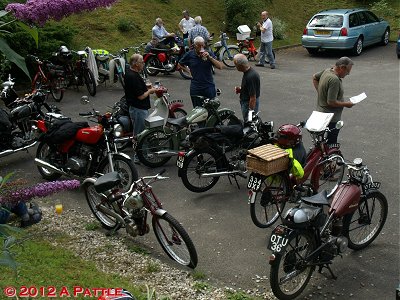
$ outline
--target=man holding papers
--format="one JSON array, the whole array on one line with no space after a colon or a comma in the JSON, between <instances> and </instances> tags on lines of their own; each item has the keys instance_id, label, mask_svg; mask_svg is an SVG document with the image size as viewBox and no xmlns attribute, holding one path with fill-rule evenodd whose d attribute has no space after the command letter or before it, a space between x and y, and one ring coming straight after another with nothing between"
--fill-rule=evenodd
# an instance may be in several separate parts
<instances>
[{"instance_id":1,"label":"man holding papers","mask_svg":"<svg viewBox=\"0 0 400 300\"><path fill-rule=\"evenodd\" d=\"M328 126L330 129L335 128L337 121L341 120L342 109L345 107L351 108L354 104L352 101L344 101L343 96L344 92L341 79L350 74L354 62L348 57L342 57L336 61L335 65L331 68L324 70L313 75L313 84L318 94L317 107L317 111L327 113L335 113ZM336 144L339 130L334 130L328 133L328 144Z\"/></svg>"}]
</instances>

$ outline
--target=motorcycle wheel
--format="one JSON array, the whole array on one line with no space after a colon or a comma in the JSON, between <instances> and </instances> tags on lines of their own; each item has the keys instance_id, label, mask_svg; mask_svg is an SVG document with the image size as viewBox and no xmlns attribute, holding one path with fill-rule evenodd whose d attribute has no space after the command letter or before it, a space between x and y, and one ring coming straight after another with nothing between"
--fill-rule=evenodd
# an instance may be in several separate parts
<instances>
[{"instance_id":1,"label":"motorcycle wheel","mask_svg":"<svg viewBox=\"0 0 400 300\"><path fill-rule=\"evenodd\" d=\"M193 192L199 193L204 192L211 189L218 181L220 177L206 177L202 178L201 175L207 172L216 172L222 169L222 163L221 159L215 152L210 149L199 151L193 151L189 156L185 157L181 171L181 178L184 185L187 189Z\"/></svg>"},{"instance_id":2,"label":"motorcycle wheel","mask_svg":"<svg viewBox=\"0 0 400 300\"><path fill-rule=\"evenodd\" d=\"M151 68L159 68L159 64L158 60L155 56L151 56L146 62L145 65L146 73L150 76L155 76L160 72Z\"/></svg>"},{"instance_id":3,"label":"motorcycle wheel","mask_svg":"<svg viewBox=\"0 0 400 300\"><path fill-rule=\"evenodd\" d=\"M183 117L187 115L187 113L184 109L180 108L176 108L173 112L174 116L176 119L179 118Z\"/></svg>"},{"instance_id":4,"label":"motorcycle wheel","mask_svg":"<svg viewBox=\"0 0 400 300\"><path fill-rule=\"evenodd\" d=\"M343 226L345 235L348 239L348 248L355 250L359 250L368 246L379 234L385 224L388 212L388 205L386 197L380 191L374 191L367 194L366 196L362 198L356 211L344 217L343 222Z\"/></svg>"},{"instance_id":5,"label":"motorcycle wheel","mask_svg":"<svg viewBox=\"0 0 400 300\"><path fill-rule=\"evenodd\" d=\"M131 186L134 181L138 180L138 173L135 167L132 162L132 160L118 154L114 154L112 158L113 162L114 171L118 172L122 177L120 189L121 188L123 192L127 192ZM97 172L104 174L111 172L110 165L107 158L102 160L102 161L98 167Z\"/></svg>"},{"instance_id":6,"label":"motorcycle wheel","mask_svg":"<svg viewBox=\"0 0 400 300\"><path fill-rule=\"evenodd\" d=\"M224 64L226 66L230 68L235 68L235 65L233 61L233 57L237 54L241 52L239 52L239 49L235 48L229 48L228 46L229 54L228 51L225 49L223 50L222 55L222 61ZM230 57L229 55L230 52Z\"/></svg>"},{"instance_id":7,"label":"motorcycle wheel","mask_svg":"<svg viewBox=\"0 0 400 300\"><path fill-rule=\"evenodd\" d=\"M184 67L186 68L179 68L179 72L182 77L186 79L191 79L193 78L189 67L187 66Z\"/></svg>"},{"instance_id":8,"label":"motorcycle wheel","mask_svg":"<svg viewBox=\"0 0 400 300\"><path fill-rule=\"evenodd\" d=\"M335 161L326 161L325 163L316 166L317 170L313 171L311 180L313 183L313 187L319 187L315 192L319 191L326 190L328 195L328 198L332 196L343 179L345 168L345 166L339 164ZM338 155L342 157L340 150L330 155Z\"/></svg>"},{"instance_id":9,"label":"motorcycle wheel","mask_svg":"<svg viewBox=\"0 0 400 300\"><path fill-rule=\"evenodd\" d=\"M287 300L293 299L300 295L307 285L316 266L311 266L302 260L315 249L316 245L313 237L308 232L304 231L291 236L288 238L288 242L283 253L277 254L275 260L271 263L270 272L270 283L272 291L277 298Z\"/></svg>"},{"instance_id":10,"label":"motorcycle wheel","mask_svg":"<svg viewBox=\"0 0 400 300\"><path fill-rule=\"evenodd\" d=\"M96 84L94 76L91 70L87 69L86 69L83 71L84 81L88 91L91 96L95 96L96 94Z\"/></svg>"},{"instance_id":11,"label":"motorcycle wheel","mask_svg":"<svg viewBox=\"0 0 400 300\"><path fill-rule=\"evenodd\" d=\"M56 102L60 102L63 98L64 94L64 90L63 87L64 83L62 78L57 78L52 80L50 88L50 91L53 98Z\"/></svg>"},{"instance_id":12,"label":"motorcycle wheel","mask_svg":"<svg viewBox=\"0 0 400 300\"><path fill-rule=\"evenodd\" d=\"M51 164L53 164L53 162L50 158L50 157L54 157L56 155L48 144L44 142L41 142L37 148L36 157L37 158L47 162ZM61 174L59 173L54 172L50 170L40 166L37 166L37 168L42 177L47 180L55 180L61 177Z\"/></svg>"},{"instance_id":13,"label":"motorcycle wheel","mask_svg":"<svg viewBox=\"0 0 400 300\"><path fill-rule=\"evenodd\" d=\"M169 257L180 264L194 269L197 265L198 259L197 252L191 239L182 225L173 217L170 214L166 213L161 216L154 214L152 220L153 230L158 241L162 248Z\"/></svg>"},{"instance_id":14,"label":"motorcycle wheel","mask_svg":"<svg viewBox=\"0 0 400 300\"><path fill-rule=\"evenodd\" d=\"M153 168L159 167L163 165L169 161L172 157L160 157L155 154L155 152L163 150L173 150L174 146L173 145L172 137L166 134L162 129L157 129L159 130L151 131L142 137L141 138L136 148L136 151L138 158L145 166Z\"/></svg>"},{"instance_id":15,"label":"motorcycle wheel","mask_svg":"<svg viewBox=\"0 0 400 300\"><path fill-rule=\"evenodd\" d=\"M106 206L109 209L113 211L115 210L113 206L107 201L102 202L102 196L96 192L93 183L88 183L84 185L84 190L87 202L91 211L96 218L102 225L102 227L108 230L112 230L116 231L121 228L121 223L117 222L116 218L102 212L97 209L97 205L101 204Z\"/></svg>"},{"instance_id":16,"label":"motorcycle wheel","mask_svg":"<svg viewBox=\"0 0 400 300\"><path fill-rule=\"evenodd\" d=\"M276 222L283 211L286 203L289 199L290 194L289 187L289 183L286 176L278 173L266 177L261 186L259 191L256 192L254 202L250 202L250 213L253 223L260 228L267 228Z\"/></svg>"}]
</instances>

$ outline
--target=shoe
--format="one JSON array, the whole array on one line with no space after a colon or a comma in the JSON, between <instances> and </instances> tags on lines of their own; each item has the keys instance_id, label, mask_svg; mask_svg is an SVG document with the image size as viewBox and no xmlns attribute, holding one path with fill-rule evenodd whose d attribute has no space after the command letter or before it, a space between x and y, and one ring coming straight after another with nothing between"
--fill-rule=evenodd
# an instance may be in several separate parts
<instances>
[{"instance_id":1,"label":"shoe","mask_svg":"<svg viewBox=\"0 0 400 300\"><path fill-rule=\"evenodd\" d=\"M255 66L264 67L264 64L258 63L256 63Z\"/></svg>"},{"instance_id":2,"label":"shoe","mask_svg":"<svg viewBox=\"0 0 400 300\"><path fill-rule=\"evenodd\" d=\"M275 65L271 65L270 67L271 69L275 69L276 68Z\"/></svg>"}]
</instances>

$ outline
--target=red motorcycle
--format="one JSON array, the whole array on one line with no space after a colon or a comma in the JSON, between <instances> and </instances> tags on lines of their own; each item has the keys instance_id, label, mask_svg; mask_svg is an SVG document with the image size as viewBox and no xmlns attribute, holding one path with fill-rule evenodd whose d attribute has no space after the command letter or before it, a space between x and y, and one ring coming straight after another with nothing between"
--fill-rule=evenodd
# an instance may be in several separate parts
<instances>
[{"instance_id":1,"label":"red motorcycle","mask_svg":"<svg viewBox=\"0 0 400 300\"><path fill-rule=\"evenodd\" d=\"M380 233L385 223L388 212L388 205L386 197L379 191L380 183L374 182L367 167L362 164L362 159L356 158L353 163L347 163L340 155L335 155L327 161L347 166L348 172L348 180L339 185L330 202L325 191L310 197L303 197L297 206L287 211L283 219L283 224L278 226L273 230L269 239L268 248L273 251L269 261L271 266L270 271L270 282L273 293L279 299L293 299L302 293L308 283L315 268L321 273L322 269L326 268L334 279L337 279L330 267L335 256L341 256L346 249L360 250L368 246Z\"/></svg>"},{"instance_id":2,"label":"red motorcycle","mask_svg":"<svg viewBox=\"0 0 400 300\"><path fill-rule=\"evenodd\" d=\"M124 191L128 190L132 183L138 179L138 173L129 156L123 153L119 153L115 141L122 133L122 128L118 125L118 121L113 118L111 113L106 113L103 115L93 109L93 112L81 113L79 115L95 119L98 124L94 126L89 126L87 122L74 123L70 121L55 122L51 123L45 120L41 120L37 122L37 126L42 133L36 155L35 162L38 166L39 173L47 180L54 180L63 175L70 177L84 178L102 175L110 172L117 171L122 176L121 187ZM86 102L88 101L85 95L81 101Z\"/></svg>"},{"instance_id":3,"label":"red motorcycle","mask_svg":"<svg viewBox=\"0 0 400 300\"><path fill-rule=\"evenodd\" d=\"M168 74L178 70L182 77L186 79L192 79L192 77L189 69L187 66L184 68L178 67L178 63L181 58L185 54L186 50L182 40L178 37L175 37L175 46L172 48L160 48L152 47L148 52L144 54L145 69L148 75L155 76L160 73Z\"/></svg>"}]
</instances>

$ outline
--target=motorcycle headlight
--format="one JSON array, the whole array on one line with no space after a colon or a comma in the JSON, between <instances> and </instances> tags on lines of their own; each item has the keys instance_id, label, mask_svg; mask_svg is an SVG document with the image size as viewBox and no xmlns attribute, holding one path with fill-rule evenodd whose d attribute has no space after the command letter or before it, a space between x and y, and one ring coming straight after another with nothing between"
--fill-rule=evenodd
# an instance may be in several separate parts
<instances>
[{"instance_id":1,"label":"motorcycle headlight","mask_svg":"<svg viewBox=\"0 0 400 300\"><path fill-rule=\"evenodd\" d=\"M121 137L123 133L123 129L121 125L119 124L115 124L113 129L113 133L115 137Z\"/></svg>"}]
</instances>

